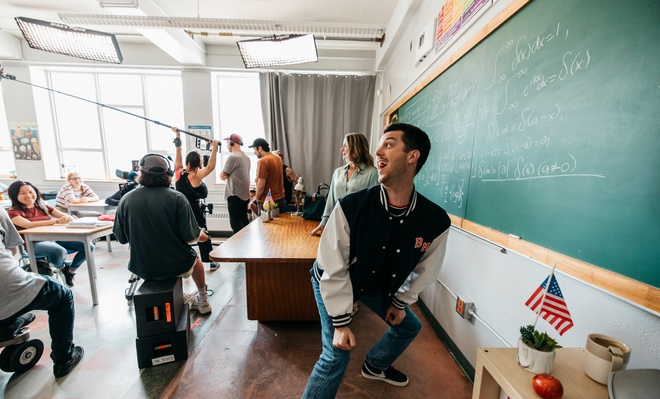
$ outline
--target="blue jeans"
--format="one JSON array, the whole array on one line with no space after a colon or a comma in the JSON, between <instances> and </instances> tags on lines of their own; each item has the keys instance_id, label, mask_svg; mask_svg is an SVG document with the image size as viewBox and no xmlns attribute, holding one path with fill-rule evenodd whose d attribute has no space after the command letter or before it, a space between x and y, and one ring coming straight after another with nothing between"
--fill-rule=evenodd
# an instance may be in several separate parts
<instances>
[{"instance_id":1,"label":"blue jeans","mask_svg":"<svg viewBox=\"0 0 660 399\"><path fill-rule=\"evenodd\" d=\"M77 252L72 261L70 268L71 271L76 271L86 259L84 244L82 241L41 241L39 242L34 242L35 257L45 257L55 268L60 269L63 267L68 253L72 253ZM94 245L90 243L90 250L94 251Z\"/></svg>"},{"instance_id":2,"label":"blue jeans","mask_svg":"<svg viewBox=\"0 0 660 399\"><path fill-rule=\"evenodd\" d=\"M0 329L6 329L13 325L18 317L33 310L47 310L48 314L49 332L52 340L51 347L51 358L55 364L63 363L71 359L72 352L74 347L73 340L73 327L75 314L73 296L71 290L56 281L48 276L43 276L47 281L32 302L15 314L4 320L0 321Z\"/></svg>"},{"instance_id":3,"label":"blue jeans","mask_svg":"<svg viewBox=\"0 0 660 399\"><path fill-rule=\"evenodd\" d=\"M327 313L320 291L319 284L312 276L312 285L321 321L322 347L322 353L310 376L302 398L334 398L342 381L350 359L350 351L346 351L336 348L332 345L334 330L332 319ZM402 322L397 325L391 325L385 334L367 353L366 360L373 366L380 369L387 369L401 355L421 330L421 322L407 306L405 309L406 315ZM380 292L364 295L360 300L363 304L384 319L388 308L383 309Z\"/></svg>"}]
</instances>

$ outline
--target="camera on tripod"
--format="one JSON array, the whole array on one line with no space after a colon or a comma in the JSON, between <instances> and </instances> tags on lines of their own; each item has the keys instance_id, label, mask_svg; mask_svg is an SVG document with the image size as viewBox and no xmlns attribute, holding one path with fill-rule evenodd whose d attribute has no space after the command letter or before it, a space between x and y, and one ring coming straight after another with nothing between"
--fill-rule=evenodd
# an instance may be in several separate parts
<instances>
[{"instance_id":1,"label":"camera on tripod","mask_svg":"<svg viewBox=\"0 0 660 399\"><path fill-rule=\"evenodd\" d=\"M200 208L202 212L202 214L212 214L213 212L213 207L214 207L213 203L206 203L200 202Z\"/></svg>"},{"instance_id":2,"label":"camera on tripod","mask_svg":"<svg viewBox=\"0 0 660 399\"><path fill-rule=\"evenodd\" d=\"M126 194L138 186L138 184L135 179L137 178L138 174L135 168L137 161L133 161L133 171L122 171L116 168L115 175L118 177L126 180L126 182L118 184L120 197Z\"/></svg>"}]
</instances>

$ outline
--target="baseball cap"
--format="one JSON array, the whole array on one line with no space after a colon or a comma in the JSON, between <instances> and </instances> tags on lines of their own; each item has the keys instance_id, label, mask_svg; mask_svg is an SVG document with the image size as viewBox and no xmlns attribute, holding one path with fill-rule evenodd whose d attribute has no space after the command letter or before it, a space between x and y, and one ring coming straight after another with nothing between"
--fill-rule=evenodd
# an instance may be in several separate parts
<instances>
[{"instance_id":1,"label":"baseball cap","mask_svg":"<svg viewBox=\"0 0 660 399\"><path fill-rule=\"evenodd\" d=\"M241 137L237 134L231 134L231 135L225 138L224 140L228 140L233 142L234 143L242 146L243 145L243 141Z\"/></svg>"},{"instance_id":2,"label":"baseball cap","mask_svg":"<svg viewBox=\"0 0 660 399\"><path fill-rule=\"evenodd\" d=\"M169 171L169 165L167 161L163 156L156 154L147 154L142 160L140 164L141 168L143 172L156 174L165 173Z\"/></svg>"},{"instance_id":3,"label":"baseball cap","mask_svg":"<svg viewBox=\"0 0 660 399\"><path fill-rule=\"evenodd\" d=\"M262 138L258 138L254 140L253 144L248 147L251 148L261 147L265 150L269 149L269 143L264 139Z\"/></svg>"}]
</instances>

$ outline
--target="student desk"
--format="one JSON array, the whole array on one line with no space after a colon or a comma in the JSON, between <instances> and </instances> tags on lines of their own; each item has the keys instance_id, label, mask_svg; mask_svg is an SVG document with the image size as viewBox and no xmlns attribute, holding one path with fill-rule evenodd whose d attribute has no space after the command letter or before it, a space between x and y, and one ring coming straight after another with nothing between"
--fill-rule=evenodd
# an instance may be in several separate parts
<instances>
[{"instance_id":1,"label":"student desk","mask_svg":"<svg viewBox=\"0 0 660 399\"><path fill-rule=\"evenodd\" d=\"M301 216L295 216L285 213L265 223L259 218L254 221L209 253L212 260L218 262L246 262L247 314L249 320L289 320L294 321L319 320L318 312L311 285L311 276L309 272L316 257L319 240L319 236L310 236L309 232L319 225L317 221L304 220Z\"/></svg>"},{"instance_id":2,"label":"student desk","mask_svg":"<svg viewBox=\"0 0 660 399\"><path fill-rule=\"evenodd\" d=\"M113 224L86 228L78 227L74 228L63 225L54 225L37 227L20 231L25 240L32 270L37 273L37 265L34 250L33 242L38 241L82 241L85 245L86 262L87 266L93 303L94 306L98 304L96 285L96 272L94 256L89 247L93 240L100 237L109 235L112 232ZM108 239L108 250L111 251L110 241Z\"/></svg>"},{"instance_id":3,"label":"student desk","mask_svg":"<svg viewBox=\"0 0 660 399\"><path fill-rule=\"evenodd\" d=\"M516 348L478 348L477 363L472 399L499 399L500 389L504 390L511 399L520 399L539 398L532 386L532 381L534 374L523 369L516 362ZM607 387L592 380L584 373L583 367L585 352L584 348L559 348L557 352L554 365L550 374L559 379L564 389L563 399L575 399L586 398L593 399L608 398Z\"/></svg>"},{"instance_id":4,"label":"student desk","mask_svg":"<svg viewBox=\"0 0 660 399\"><path fill-rule=\"evenodd\" d=\"M92 202L80 203L73 203L66 205L69 212L75 211L79 211L98 212L104 214L107 210L112 209L117 207L106 204L104 199L100 199L100 200Z\"/></svg>"}]
</instances>

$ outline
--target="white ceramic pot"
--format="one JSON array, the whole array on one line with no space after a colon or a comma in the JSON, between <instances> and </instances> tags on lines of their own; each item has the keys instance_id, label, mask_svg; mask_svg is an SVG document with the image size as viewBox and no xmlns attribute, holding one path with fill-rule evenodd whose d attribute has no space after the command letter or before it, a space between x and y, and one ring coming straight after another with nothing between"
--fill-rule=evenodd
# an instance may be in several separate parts
<instances>
[{"instance_id":1,"label":"white ceramic pot","mask_svg":"<svg viewBox=\"0 0 660 399\"><path fill-rule=\"evenodd\" d=\"M554 362L556 354L556 349L549 352L540 351L525 344L521 337L519 338L516 356L518 364L524 369L535 374L548 374L551 372Z\"/></svg>"}]
</instances>

